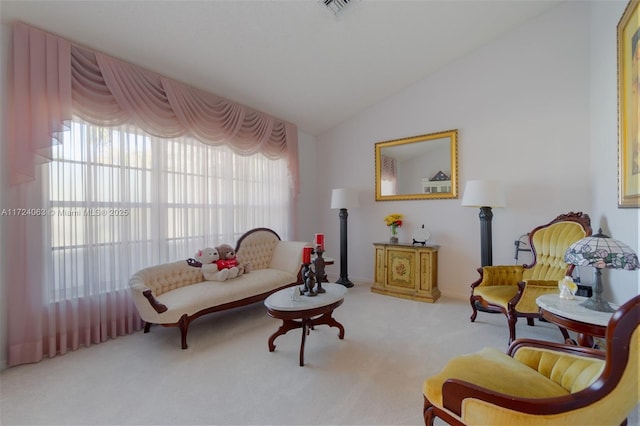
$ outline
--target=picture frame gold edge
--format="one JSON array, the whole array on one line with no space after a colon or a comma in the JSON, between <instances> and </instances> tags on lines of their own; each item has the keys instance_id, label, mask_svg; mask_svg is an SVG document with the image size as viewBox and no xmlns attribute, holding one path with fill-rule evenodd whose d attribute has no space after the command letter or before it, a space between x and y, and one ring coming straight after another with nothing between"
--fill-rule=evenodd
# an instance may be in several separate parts
<instances>
[{"instance_id":1,"label":"picture frame gold edge","mask_svg":"<svg viewBox=\"0 0 640 426\"><path fill-rule=\"evenodd\" d=\"M634 12L639 6L640 0L630 0L625 9L616 27L616 43L617 65L617 84L618 132L618 198L618 208L640 208L640 194L625 194L627 173L626 154L626 136L624 94L625 94L624 87L625 82L623 76L623 50L624 40L622 40L625 27L629 22Z\"/></svg>"}]
</instances>

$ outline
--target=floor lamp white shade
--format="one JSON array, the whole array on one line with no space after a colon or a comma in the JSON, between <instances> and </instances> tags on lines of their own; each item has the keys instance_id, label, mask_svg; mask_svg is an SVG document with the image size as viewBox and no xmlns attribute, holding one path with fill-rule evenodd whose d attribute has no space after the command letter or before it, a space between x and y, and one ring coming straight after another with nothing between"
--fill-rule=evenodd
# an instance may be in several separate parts
<instances>
[{"instance_id":1,"label":"floor lamp white shade","mask_svg":"<svg viewBox=\"0 0 640 426\"><path fill-rule=\"evenodd\" d=\"M504 190L502 186L499 182L486 180L469 180L466 184L461 204L462 206L479 207L505 207L506 204Z\"/></svg>"},{"instance_id":2,"label":"floor lamp white shade","mask_svg":"<svg viewBox=\"0 0 640 426\"><path fill-rule=\"evenodd\" d=\"M340 219L340 278L335 282L343 285L346 287L353 287L354 284L348 279L347 252L347 226L348 208L354 208L359 206L358 195L357 190L346 188L332 189L331 209L340 209L339 215Z\"/></svg>"},{"instance_id":3,"label":"floor lamp white shade","mask_svg":"<svg viewBox=\"0 0 640 426\"><path fill-rule=\"evenodd\" d=\"M498 182L486 180L469 180L466 184L461 205L471 207L479 207L480 211L479 215L481 228L481 266L488 266L492 265L492 236L491 223L493 215L492 212L492 207L505 207L506 204L503 186Z\"/></svg>"},{"instance_id":4,"label":"floor lamp white shade","mask_svg":"<svg viewBox=\"0 0 640 426\"><path fill-rule=\"evenodd\" d=\"M354 208L359 206L358 193L354 189L346 188L341 188L332 190L331 205L331 209L335 209L346 208L344 209Z\"/></svg>"}]
</instances>

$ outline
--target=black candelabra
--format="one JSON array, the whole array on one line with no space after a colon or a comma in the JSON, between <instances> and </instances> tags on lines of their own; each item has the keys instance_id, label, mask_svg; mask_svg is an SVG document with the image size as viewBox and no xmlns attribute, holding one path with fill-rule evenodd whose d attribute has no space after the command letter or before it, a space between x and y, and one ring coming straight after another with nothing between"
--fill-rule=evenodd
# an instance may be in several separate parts
<instances>
[{"instance_id":1,"label":"black candelabra","mask_svg":"<svg viewBox=\"0 0 640 426\"><path fill-rule=\"evenodd\" d=\"M300 290L301 294L312 297L327 291L322 286L322 282L326 280L325 267L325 262L323 258L323 252L322 248L319 244L313 251L316 255L314 259L309 263L303 263L302 270L302 277L305 285Z\"/></svg>"}]
</instances>

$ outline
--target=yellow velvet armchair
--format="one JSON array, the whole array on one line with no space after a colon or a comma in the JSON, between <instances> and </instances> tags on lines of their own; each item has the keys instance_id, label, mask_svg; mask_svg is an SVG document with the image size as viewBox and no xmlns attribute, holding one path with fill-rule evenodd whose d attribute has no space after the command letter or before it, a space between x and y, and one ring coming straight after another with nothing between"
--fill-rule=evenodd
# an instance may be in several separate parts
<instances>
[{"instance_id":1,"label":"yellow velvet armchair","mask_svg":"<svg viewBox=\"0 0 640 426\"><path fill-rule=\"evenodd\" d=\"M547 224L535 228L528 234L533 256L532 263L527 265L487 266L477 269L481 277L471 285L470 301L472 309L471 321L474 322L478 313L477 303L490 312L500 312L506 315L509 329L509 344L516 339L516 324L518 317L526 317L528 325L534 325L533 320L540 317L536 299L539 295L559 292L558 283L564 276L572 273L574 266L564 262L564 254L571 244L592 234L590 219L587 214L570 212L559 216Z\"/></svg>"},{"instance_id":2,"label":"yellow velvet armchair","mask_svg":"<svg viewBox=\"0 0 640 426\"><path fill-rule=\"evenodd\" d=\"M626 417L640 401L638 384L640 372L638 354L639 350L640 296L636 296L618 309L609 322L606 335L606 352L570 345L521 338L511 344L506 354L491 348L486 348L476 353L457 357L451 360L440 373L427 379L423 385L425 425L432 425L436 417L452 425L615 425L626 424Z\"/></svg>"}]
</instances>

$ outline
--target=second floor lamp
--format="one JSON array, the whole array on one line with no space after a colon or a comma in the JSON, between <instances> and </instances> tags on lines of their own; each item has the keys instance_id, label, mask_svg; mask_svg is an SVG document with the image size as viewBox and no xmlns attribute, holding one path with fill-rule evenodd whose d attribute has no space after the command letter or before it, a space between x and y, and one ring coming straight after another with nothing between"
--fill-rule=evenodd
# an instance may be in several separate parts
<instances>
[{"instance_id":1,"label":"second floor lamp","mask_svg":"<svg viewBox=\"0 0 640 426\"><path fill-rule=\"evenodd\" d=\"M492 266L492 230L491 226L493 217L492 208L501 207L505 207L505 198L504 191L501 184L495 181L475 180L469 180L466 184L461 205L471 207L480 207L479 217L481 228L481 266Z\"/></svg>"},{"instance_id":2,"label":"second floor lamp","mask_svg":"<svg viewBox=\"0 0 640 426\"><path fill-rule=\"evenodd\" d=\"M359 206L357 190L345 188L332 189L331 206L332 209L339 209L340 227L340 278L335 282L343 285L346 287L352 287L355 285L349 280L348 276L347 253L347 227L348 209L357 207Z\"/></svg>"}]
</instances>

